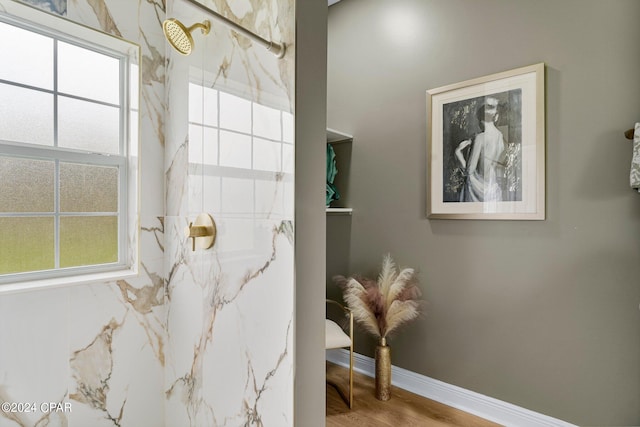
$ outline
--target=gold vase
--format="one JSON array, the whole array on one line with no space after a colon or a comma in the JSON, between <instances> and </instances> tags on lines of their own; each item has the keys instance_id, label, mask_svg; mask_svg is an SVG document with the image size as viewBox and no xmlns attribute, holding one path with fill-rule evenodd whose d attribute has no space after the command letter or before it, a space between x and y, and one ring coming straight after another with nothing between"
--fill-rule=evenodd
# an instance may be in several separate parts
<instances>
[{"instance_id":1,"label":"gold vase","mask_svg":"<svg viewBox=\"0 0 640 427\"><path fill-rule=\"evenodd\" d=\"M378 400L386 401L391 398L391 360L390 347L386 345L386 339L382 338L379 345L376 347L375 356L375 395Z\"/></svg>"}]
</instances>

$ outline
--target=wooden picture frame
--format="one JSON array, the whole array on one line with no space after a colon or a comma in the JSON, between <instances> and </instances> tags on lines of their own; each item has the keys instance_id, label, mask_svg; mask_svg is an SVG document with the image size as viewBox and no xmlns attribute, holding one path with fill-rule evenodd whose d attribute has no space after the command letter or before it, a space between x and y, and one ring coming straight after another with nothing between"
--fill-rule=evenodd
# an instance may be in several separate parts
<instances>
[{"instance_id":1,"label":"wooden picture frame","mask_svg":"<svg viewBox=\"0 0 640 427\"><path fill-rule=\"evenodd\" d=\"M427 95L428 176L427 191L427 217L434 219L545 220L545 154L544 63L529 66L428 90Z\"/></svg>"}]
</instances>

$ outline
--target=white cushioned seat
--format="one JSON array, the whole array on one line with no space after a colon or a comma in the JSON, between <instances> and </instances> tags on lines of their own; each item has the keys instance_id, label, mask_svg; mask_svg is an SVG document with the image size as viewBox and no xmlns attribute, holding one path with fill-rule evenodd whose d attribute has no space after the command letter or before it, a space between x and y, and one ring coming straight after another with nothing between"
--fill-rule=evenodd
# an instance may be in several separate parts
<instances>
[{"instance_id":1,"label":"white cushioned seat","mask_svg":"<svg viewBox=\"0 0 640 427\"><path fill-rule=\"evenodd\" d=\"M350 338L338 324L331 320L325 318L326 324L326 329L325 338L326 342L325 349L331 349L342 348L351 346L351 342Z\"/></svg>"}]
</instances>

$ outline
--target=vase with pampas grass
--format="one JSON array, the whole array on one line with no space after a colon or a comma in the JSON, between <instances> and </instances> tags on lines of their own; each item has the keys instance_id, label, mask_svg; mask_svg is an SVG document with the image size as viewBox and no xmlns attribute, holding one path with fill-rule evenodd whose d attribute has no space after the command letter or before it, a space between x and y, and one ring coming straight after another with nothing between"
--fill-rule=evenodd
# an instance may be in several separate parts
<instances>
[{"instance_id":1,"label":"vase with pampas grass","mask_svg":"<svg viewBox=\"0 0 640 427\"><path fill-rule=\"evenodd\" d=\"M377 281L363 277L357 276L346 278L342 276L335 276L334 280L343 290L344 301L352 311L354 319L368 332L375 336L379 340L375 353L375 370L376 398L380 400L389 400L391 396L391 360L390 349L387 343L387 337L403 325L419 316L423 302L419 299L421 295L415 271L411 268L405 268L399 271L391 257L388 253L383 259L382 268Z\"/></svg>"}]
</instances>

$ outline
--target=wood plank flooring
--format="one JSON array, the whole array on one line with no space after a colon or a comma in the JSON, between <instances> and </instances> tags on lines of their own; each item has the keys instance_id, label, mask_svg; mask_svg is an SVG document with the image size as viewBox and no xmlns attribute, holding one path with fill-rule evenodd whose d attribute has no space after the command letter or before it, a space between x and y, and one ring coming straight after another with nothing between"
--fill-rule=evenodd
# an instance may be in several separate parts
<instances>
[{"instance_id":1,"label":"wood plank flooring","mask_svg":"<svg viewBox=\"0 0 640 427\"><path fill-rule=\"evenodd\" d=\"M392 399L385 402L377 400L374 393L374 380L362 374L354 373L354 408L350 410L335 388L327 383L326 427L355 427L359 426L374 427L448 427L452 426L479 427L495 427L499 425L396 387L392 387ZM347 393L348 389L348 369L331 363L327 362L327 380L335 384Z\"/></svg>"}]
</instances>

